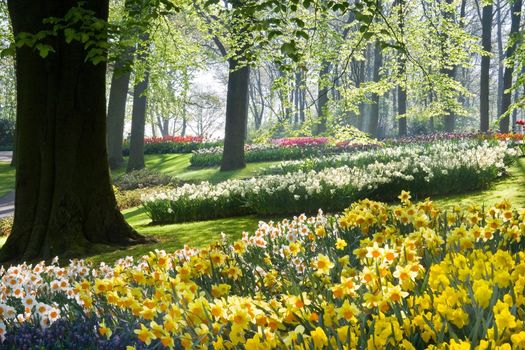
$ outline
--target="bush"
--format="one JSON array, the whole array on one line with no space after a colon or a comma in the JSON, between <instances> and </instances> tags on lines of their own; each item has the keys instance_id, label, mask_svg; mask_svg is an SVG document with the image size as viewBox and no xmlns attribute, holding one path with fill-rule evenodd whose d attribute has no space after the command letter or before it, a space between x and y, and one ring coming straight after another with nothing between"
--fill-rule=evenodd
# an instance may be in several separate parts
<instances>
[{"instance_id":1,"label":"bush","mask_svg":"<svg viewBox=\"0 0 525 350\"><path fill-rule=\"evenodd\" d=\"M170 176L154 170L145 168L140 170L136 170L125 174L115 179L114 182L115 186L120 190L129 190L145 188L150 187L155 187L168 185L173 184L178 184L178 182Z\"/></svg>"},{"instance_id":2,"label":"bush","mask_svg":"<svg viewBox=\"0 0 525 350\"><path fill-rule=\"evenodd\" d=\"M304 146L300 146L296 144L289 146L280 146L276 144L246 145L245 150L245 156L246 162L250 163L272 161L304 159L310 157L317 157L345 152L354 152L367 149L376 148L380 146L376 144L370 144L366 145L360 144L343 143L336 145L329 145L321 143L314 145L308 144ZM220 166L222 159L223 147L215 147L194 152L190 160L191 167L207 167Z\"/></svg>"},{"instance_id":3,"label":"bush","mask_svg":"<svg viewBox=\"0 0 525 350\"><path fill-rule=\"evenodd\" d=\"M143 189L131 190L124 190L120 191L117 187L114 186L114 191L118 209L123 210L130 208L136 207L141 205L142 197L141 197L144 191Z\"/></svg>"},{"instance_id":4,"label":"bush","mask_svg":"<svg viewBox=\"0 0 525 350\"><path fill-rule=\"evenodd\" d=\"M146 138L144 146L144 154L183 154L207 148L220 146L223 141L204 141L203 138L188 136L183 137L179 136L167 136L169 137L157 138ZM123 156L129 156L129 145L128 141L124 141Z\"/></svg>"},{"instance_id":5,"label":"bush","mask_svg":"<svg viewBox=\"0 0 525 350\"><path fill-rule=\"evenodd\" d=\"M0 218L0 237L5 237L10 235L12 230L13 223L14 217L12 216L8 216L10 217Z\"/></svg>"}]
</instances>

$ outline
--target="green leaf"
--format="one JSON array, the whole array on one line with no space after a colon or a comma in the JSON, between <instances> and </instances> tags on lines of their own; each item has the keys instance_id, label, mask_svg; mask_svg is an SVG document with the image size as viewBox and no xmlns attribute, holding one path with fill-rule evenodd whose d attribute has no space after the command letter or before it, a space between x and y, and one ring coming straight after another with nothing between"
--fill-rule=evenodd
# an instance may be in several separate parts
<instances>
[{"instance_id":1,"label":"green leaf","mask_svg":"<svg viewBox=\"0 0 525 350\"><path fill-rule=\"evenodd\" d=\"M64 35L66 43L70 43L75 39L76 33L74 29L70 28L66 28L64 31Z\"/></svg>"},{"instance_id":2,"label":"green leaf","mask_svg":"<svg viewBox=\"0 0 525 350\"><path fill-rule=\"evenodd\" d=\"M54 53L55 51L52 46L46 44L38 43L35 47L36 50L38 50L39 54L42 58L46 58L50 52L52 52Z\"/></svg>"}]
</instances>

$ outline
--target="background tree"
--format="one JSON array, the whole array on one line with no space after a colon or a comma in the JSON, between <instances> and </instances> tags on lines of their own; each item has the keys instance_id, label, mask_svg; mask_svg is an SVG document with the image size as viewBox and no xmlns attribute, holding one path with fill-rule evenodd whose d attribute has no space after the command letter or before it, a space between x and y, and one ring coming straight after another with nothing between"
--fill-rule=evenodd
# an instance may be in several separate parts
<instances>
[{"instance_id":1,"label":"background tree","mask_svg":"<svg viewBox=\"0 0 525 350\"><path fill-rule=\"evenodd\" d=\"M503 80L503 94L501 100L501 112L499 124L499 131L505 133L509 132L509 116L508 114L511 103L511 97L512 91L510 91L512 86L514 70L514 63L512 60L516 47L518 41L516 41L519 30L521 18L522 4L522 0L514 0L511 7L511 26L509 36L509 42L507 43L507 47L505 55L507 61L506 62Z\"/></svg>"},{"instance_id":2,"label":"background tree","mask_svg":"<svg viewBox=\"0 0 525 350\"><path fill-rule=\"evenodd\" d=\"M490 94L489 82L490 68L490 55L492 47L492 33L493 11L492 1L487 4L482 3L483 7L482 12L482 45L483 49L487 54L483 55L481 59L480 84L480 131L485 132L489 130L490 116L490 102L489 98Z\"/></svg>"}]
</instances>

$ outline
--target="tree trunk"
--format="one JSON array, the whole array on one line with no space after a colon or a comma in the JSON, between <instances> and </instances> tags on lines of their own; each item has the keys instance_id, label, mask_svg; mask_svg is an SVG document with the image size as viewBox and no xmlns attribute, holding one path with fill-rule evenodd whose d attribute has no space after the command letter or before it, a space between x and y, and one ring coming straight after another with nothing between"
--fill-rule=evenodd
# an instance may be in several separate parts
<instances>
[{"instance_id":1,"label":"tree trunk","mask_svg":"<svg viewBox=\"0 0 525 350\"><path fill-rule=\"evenodd\" d=\"M444 131L450 133L454 131L455 127L456 116L451 108L447 108L445 112L444 121ZM445 28L442 34L443 39L441 48L442 52L443 65L445 66L449 59L448 54L444 46L446 41L448 40L448 34ZM447 75L450 79L454 80L456 76L457 66L443 68L442 72ZM454 14L447 10L443 15L444 18L452 22L454 19ZM452 4L453 0L445 0L448 5Z\"/></svg>"},{"instance_id":2,"label":"tree trunk","mask_svg":"<svg viewBox=\"0 0 525 350\"><path fill-rule=\"evenodd\" d=\"M402 86L398 86L398 110L398 136L403 137L407 135L407 126L406 111L407 97L405 88ZM402 37L404 34L404 14L405 0L398 0L398 6L399 24L401 35ZM404 76L406 71L406 59L402 56L403 54L399 52L398 60L400 72L399 73L402 80L404 80Z\"/></svg>"},{"instance_id":3,"label":"tree trunk","mask_svg":"<svg viewBox=\"0 0 525 350\"><path fill-rule=\"evenodd\" d=\"M514 65L507 63L505 70L503 80L503 94L501 104L501 112L499 126L500 132L505 133L509 133L509 116L507 115L501 119L501 115L506 115L511 104L511 91L506 91L512 87L512 81L514 69ZM521 16L522 0L515 0L511 8L511 26L509 40L512 40L514 36L518 33L520 24ZM512 45L508 44L505 57L508 58L512 57L516 48L516 44L514 42Z\"/></svg>"},{"instance_id":4,"label":"tree trunk","mask_svg":"<svg viewBox=\"0 0 525 350\"><path fill-rule=\"evenodd\" d=\"M182 119L181 136L186 136L187 122L187 117L185 116L184 115Z\"/></svg>"},{"instance_id":5,"label":"tree trunk","mask_svg":"<svg viewBox=\"0 0 525 350\"><path fill-rule=\"evenodd\" d=\"M94 243L115 244L126 244L144 242L144 238L136 233L126 222L117 208L110 181L106 144L105 63L94 64L85 61L86 53L83 45L77 42L66 43L63 34L47 39L56 51L43 60L33 48L23 47L16 49L18 151L16 178L15 217L12 233L0 251L0 261L14 261L52 258L57 255L77 256L86 253ZM54 0L9 0L8 5L15 36L22 32L36 33L44 29L43 20L50 17L62 18L69 9L77 3ZM86 7L103 20L107 20L109 1L87 2Z\"/></svg>"},{"instance_id":6,"label":"tree trunk","mask_svg":"<svg viewBox=\"0 0 525 350\"><path fill-rule=\"evenodd\" d=\"M145 167L144 156L144 141L146 117L147 99L146 93L149 83L149 72L146 68L143 79L134 85L132 116L132 121L130 141L130 148L127 168L127 172L143 169ZM137 59L141 61L147 60L148 50L146 47L138 56ZM149 36L147 33L141 36L141 41L145 46L149 46Z\"/></svg>"},{"instance_id":7,"label":"tree trunk","mask_svg":"<svg viewBox=\"0 0 525 350\"><path fill-rule=\"evenodd\" d=\"M374 93L371 99L372 101L369 124L369 133L374 137L378 138L379 108L380 96L376 93ZM376 42L374 50L373 82L379 82L380 77L379 74L380 68L382 64L382 57L381 48L379 42Z\"/></svg>"},{"instance_id":8,"label":"tree trunk","mask_svg":"<svg viewBox=\"0 0 525 350\"><path fill-rule=\"evenodd\" d=\"M480 132L487 132L489 129L489 94L490 88L489 84L490 80L489 73L490 75L490 56L482 56L481 61L480 86ZM482 49L488 52L491 52L491 35L493 11L492 3L483 7L482 16Z\"/></svg>"},{"instance_id":9,"label":"tree trunk","mask_svg":"<svg viewBox=\"0 0 525 350\"><path fill-rule=\"evenodd\" d=\"M110 93L108 107L108 114L107 118L108 128L107 136L108 150L109 165L111 169L115 169L122 165L124 161L122 152L124 127L127 97L129 84L130 74L129 70L122 71L126 61L130 57L123 57L117 61L114 70L111 83Z\"/></svg>"},{"instance_id":10,"label":"tree trunk","mask_svg":"<svg viewBox=\"0 0 525 350\"><path fill-rule=\"evenodd\" d=\"M244 148L249 104L248 93L250 70L249 66L238 67L236 60L230 58L229 62L230 70L228 80L225 131L224 148L221 166L221 171L226 171L244 168L246 164L244 152Z\"/></svg>"},{"instance_id":11,"label":"tree trunk","mask_svg":"<svg viewBox=\"0 0 525 350\"><path fill-rule=\"evenodd\" d=\"M127 168L127 172L143 169L145 167L144 156L144 142L147 101L146 91L149 83L149 76L147 72L142 81L137 83L134 88L133 98L132 121L130 141L130 150Z\"/></svg>"},{"instance_id":12,"label":"tree trunk","mask_svg":"<svg viewBox=\"0 0 525 350\"><path fill-rule=\"evenodd\" d=\"M499 116L502 114L501 109L503 90L504 61L502 29L504 22L501 11L502 4L502 0L498 0L496 4L496 31L498 55L498 59L497 92L497 115Z\"/></svg>"},{"instance_id":13,"label":"tree trunk","mask_svg":"<svg viewBox=\"0 0 525 350\"><path fill-rule=\"evenodd\" d=\"M325 80L326 80L330 71L330 62L323 61L321 65L321 69L319 74L318 93L318 118L317 127L314 134L318 135L324 133L327 129L327 125L328 103L329 99L328 94L329 90Z\"/></svg>"},{"instance_id":14,"label":"tree trunk","mask_svg":"<svg viewBox=\"0 0 525 350\"><path fill-rule=\"evenodd\" d=\"M17 133L18 135L17 130L16 124L15 122L15 126L13 142L12 156L11 160L10 167L16 167L17 150L18 146L17 144L18 142Z\"/></svg>"}]
</instances>

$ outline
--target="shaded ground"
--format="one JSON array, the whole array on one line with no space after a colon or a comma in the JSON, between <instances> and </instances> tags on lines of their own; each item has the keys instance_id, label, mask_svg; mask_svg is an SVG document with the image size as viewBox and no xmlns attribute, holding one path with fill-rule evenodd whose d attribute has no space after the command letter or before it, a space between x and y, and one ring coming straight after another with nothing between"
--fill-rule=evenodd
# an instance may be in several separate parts
<instances>
[{"instance_id":1,"label":"shaded ground","mask_svg":"<svg viewBox=\"0 0 525 350\"><path fill-rule=\"evenodd\" d=\"M102 261L109 263L126 256L133 256L138 257L156 249L163 249L170 252L188 245L192 247L201 247L219 240L223 231L229 240L239 239L243 231L253 232L257 228L259 221L279 220L284 217L262 218L254 215L214 220L157 226L149 226L150 220L142 208L133 208L123 212L127 220L139 233L141 233L155 238L160 242L152 244L135 246L120 250L104 252L98 255L88 258L97 263Z\"/></svg>"},{"instance_id":2,"label":"shaded ground","mask_svg":"<svg viewBox=\"0 0 525 350\"><path fill-rule=\"evenodd\" d=\"M190 162L191 154L163 154L159 155L145 155L145 164L148 169L152 169L181 179L181 180L208 181L215 183L235 178L248 178L256 175L257 171L270 165L278 163L279 162L270 162L248 163L245 169L222 172L219 171L219 167L205 168L190 168ZM125 173L126 165L112 172L115 178Z\"/></svg>"}]
</instances>

